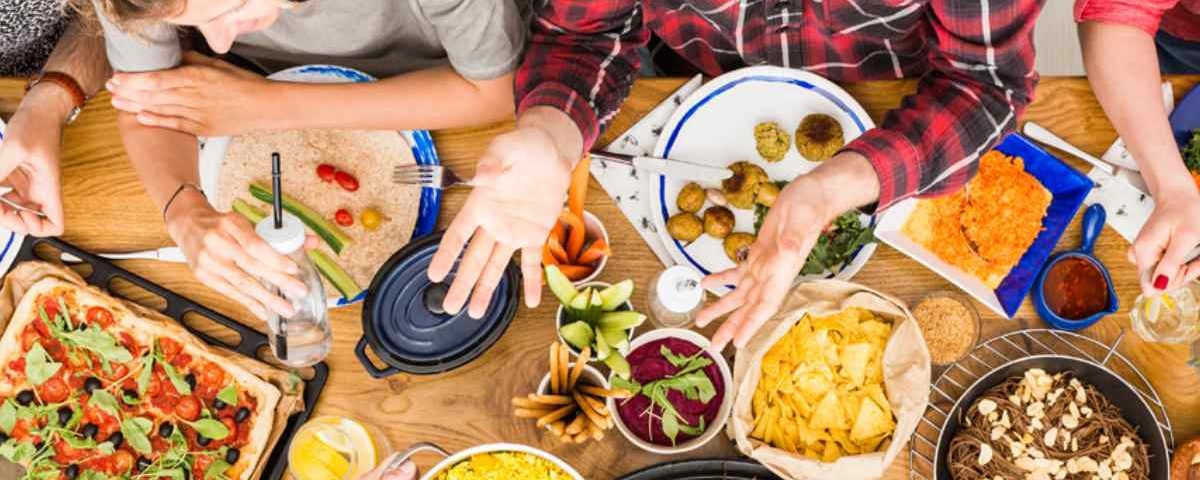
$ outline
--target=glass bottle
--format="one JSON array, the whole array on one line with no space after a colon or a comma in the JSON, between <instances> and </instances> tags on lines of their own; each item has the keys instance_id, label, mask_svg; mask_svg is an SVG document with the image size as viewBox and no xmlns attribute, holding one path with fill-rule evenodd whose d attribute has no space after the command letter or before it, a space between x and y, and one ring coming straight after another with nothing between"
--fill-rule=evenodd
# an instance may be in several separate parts
<instances>
[{"instance_id":1,"label":"glass bottle","mask_svg":"<svg viewBox=\"0 0 1200 480\"><path fill-rule=\"evenodd\" d=\"M273 352L281 364L295 368L307 367L322 361L330 351L332 343L331 330L326 316L327 310L325 296L320 278L304 249L306 235L303 223L295 216L284 212L282 228L275 228L274 221L270 216L256 225L256 232L277 251L291 259L299 268L298 279L304 283L307 289L306 295L299 297L288 295L269 282L263 281L267 289L289 301L295 311L291 318L283 318L273 312L268 313L267 325L270 331L269 340Z\"/></svg>"},{"instance_id":2,"label":"glass bottle","mask_svg":"<svg viewBox=\"0 0 1200 480\"><path fill-rule=\"evenodd\" d=\"M1132 328L1145 340L1155 342L1184 344L1200 339L1200 282L1191 282L1183 287L1157 295L1148 296L1144 294L1137 298L1130 312Z\"/></svg>"},{"instance_id":3,"label":"glass bottle","mask_svg":"<svg viewBox=\"0 0 1200 480\"><path fill-rule=\"evenodd\" d=\"M693 322L698 312L702 307L705 293L700 283L702 278L699 272L693 268L677 265L668 268L658 274L651 282L647 295L647 299L652 321L660 327L673 328L685 328Z\"/></svg>"}]
</instances>

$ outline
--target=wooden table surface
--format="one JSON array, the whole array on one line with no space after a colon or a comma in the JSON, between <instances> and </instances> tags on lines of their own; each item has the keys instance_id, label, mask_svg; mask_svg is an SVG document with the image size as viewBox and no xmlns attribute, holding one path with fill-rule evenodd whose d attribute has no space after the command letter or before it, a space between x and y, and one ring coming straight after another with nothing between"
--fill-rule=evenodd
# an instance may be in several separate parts
<instances>
[{"instance_id":1,"label":"wooden table surface","mask_svg":"<svg viewBox=\"0 0 1200 480\"><path fill-rule=\"evenodd\" d=\"M532 311L522 307L508 331L496 345L476 361L451 373L433 376L396 375L385 380L373 380L364 371L352 351L361 333L359 306L332 311L335 347L327 360L333 373L315 412L319 414L354 414L382 428L396 449L418 441L431 441L453 451L489 442L521 442L558 454L589 479L610 479L652 464L676 459L641 452L612 430L600 444L563 445L526 421L511 417L509 399L532 391L546 370L545 350L554 337L553 302L547 290L542 306ZM171 245L157 209L144 193L126 159L115 128L115 114L104 94L93 100L78 121L64 132L63 183L67 228L63 239L94 252L132 251ZM1026 115L1089 153L1102 154L1116 136L1084 78L1044 78ZM1200 435L1200 375L1186 365L1187 347L1145 343L1130 333L1118 350L1133 360L1150 379L1167 406L1179 441ZM644 288L662 266L594 179L585 205L606 223L616 253L600 279L611 282L633 277L638 287L637 303L644 303ZM910 302L933 290L954 289L949 282L891 248L882 245L855 280ZM1127 242L1107 228L1096 246L1097 255L1111 270L1123 309L1082 333L1107 343L1129 327L1127 310L1138 293L1135 268L1126 261ZM121 265L147 278L261 330L264 326L244 309L195 281L184 265L129 260ZM456 172L471 175L475 161L492 137L511 128L511 124L433 133L441 159ZM603 141L625 130L683 82L681 78L640 80ZM896 81L845 86L877 122L916 86L912 81ZM984 338L1026 326L1042 325L1028 300L1013 320L1004 320L977 304L984 317ZM0 78L0 114L11 115L22 93L23 81ZM444 227L461 206L468 192L457 188L445 195L439 226ZM723 437L683 457L735 456L735 451ZM906 478L907 455L901 455L888 471L887 478ZM1199 81L1200 77L1173 78L1177 98ZM1078 218L1063 239L1061 249L1079 244ZM417 458L424 468L437 458L424 455ZM1083 170L1083 163L1067 159L1073 165ZM137 292L121 291L125 295L138 298Z\"/></svg>"}]
</instances>

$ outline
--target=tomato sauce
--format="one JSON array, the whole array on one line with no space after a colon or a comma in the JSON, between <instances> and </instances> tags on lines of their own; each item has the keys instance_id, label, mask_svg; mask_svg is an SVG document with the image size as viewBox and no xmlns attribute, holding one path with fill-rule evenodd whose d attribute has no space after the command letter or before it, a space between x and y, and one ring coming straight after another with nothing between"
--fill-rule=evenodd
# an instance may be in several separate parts
<instances>
[{"instance_id":1,"label":"tomato sauce","mask_svg":"<svg viewBox=\"0 0 1200 480\"><path fill-rule=\"evenodd\" d=\"M1109 291L1107 282L1102 272L1091 261L1077 257L1068 257L1057 262L1051 267L1044 281L1043 292L1047 305L1054 313L1065 319L1080 320L1105 310L1109 304Z\"/></svg>"}]
</instances>

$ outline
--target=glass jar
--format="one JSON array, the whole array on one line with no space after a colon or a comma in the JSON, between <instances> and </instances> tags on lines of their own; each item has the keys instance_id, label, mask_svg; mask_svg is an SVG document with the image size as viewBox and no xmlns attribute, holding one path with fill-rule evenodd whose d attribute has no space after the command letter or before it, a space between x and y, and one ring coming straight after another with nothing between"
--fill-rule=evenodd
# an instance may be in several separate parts
<instances>
[{"instance_id":1,"label":"glass jar","mask_svg":"<svg viewBox=\"0 0 1200 480\"><path fill-rule=\"evenodd\" d=\"M705 293L701 284L702 276L696 269L680 265L676 265L668 268L658 274L651 282L647 294L647 303L652 321L661 328L685 328L691 324L702 307Z\"/></svg>"},{"instance_id":2,"label":"glass jar","mask_svg":"<svg viewBox=\"0 0 1200 480\"><path fill-rule=\"evenodd\" d=\"M332 336L327 317L327 306L321 279L303 247L306 237L304 226L297 217L284 213L282 228L275 228L273 219L269 218L260 221L256 228L257 233L277 251L292 260L299 268L298 279L306 285L307 293L303 296L293 296L281 291L269 282L263 281L264 286L290 303L295 312L290 318L284 318L270 310L267 321L271 349L280 363L288 367L301 368L313 365L323 360L331 350Z\"/></svg>"},{"instance_id":3,"label":"glass jar","mask_svg":"<svg viewBox=\"0 0 1200 480\"><path fill-rule=\"evenodd\" d=\"M1144 340L1155 342L1185 344L1200 339L1200 282L1191 282L1183 287L1157 295L1148 296L1144 294L1137 298L1130 312L1132 327Z\"/></svg>"},{"instance_id":4,"label":"glass jar","mask_svg":"<svg viewBox=\"0 0 1200 480\"><path fill-rule=\"evenodd\" d=\"M350 416L321 416L310 420L299 428L289 446L288 458L291 475L294 480L354 480L373 469L391 453L388 438L375 426Z\"/></svg>"}]
</instances>

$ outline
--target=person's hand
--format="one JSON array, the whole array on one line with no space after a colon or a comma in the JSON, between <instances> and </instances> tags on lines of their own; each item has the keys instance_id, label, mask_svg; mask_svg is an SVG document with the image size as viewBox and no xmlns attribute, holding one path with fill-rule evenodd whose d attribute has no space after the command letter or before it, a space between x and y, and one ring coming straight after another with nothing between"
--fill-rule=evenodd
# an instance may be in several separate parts
<instances>
[{"instance_id":1,"label":"person's hand","mask_svg":"<svg viewBox=\"0 0 1200 480\"><path fill-rule=\"evenodd\" d=\"M732 340L737 348L743 348L761 326L777 312L804 265L810 252L824 229L843 212L872 201L878 196L878 180L866 159L855 153L842 153L809 174L796 178L783 189L765 218L746 259L735 268L707 276L702 283L707 289L722 285L734 285L735 289L697 314L697 326L704 328L715 319L732 312L712 338L712 351L720 351Z\"/></svg>"},{"instance_id":2,"label":"person's hand","mask_svg":"<svg viewBox=\"0 0 1200 480\"><path fill-rule=\"evenodd\" d=\"M49 90L58 86L46 83L31 90L9 122L4 138L0 142L0 182L14 189L5 197L17 203L42 212L46 217L20 211L0 202L0 225L14 232L42 236L60 236L64 230L64 216L61 194L60 171L60 153L62 128L73 105L65 93Z\"/></svg>"},{"instance_id":3,"label":"person's hand","mask_svg":"<svg viewBox=\"0 0 1200 480\"><path fill-rule=\"evenodd\" d=\"M289 318L295 313L291 303L268 290L258 279L263 279L293 297L303 297L307 292L307 286L296 277L300 271L295 262L278 252L258 236L249 221L234 212L220 213L213 209L199 192L191 189L184 189L166 211L166 223L168 232L183 252L197 279L214 290L242 304L260 318L267 318L268 310Z\"/></svg>"},{"instance_id":4,"label":"person's hand","mask_svg":"<svg viewBox=\"0 0 1200 480\"><path fill-rule=\"evenodd\" d=\"M1187 264L1187 254L1200 244L1200 195L1194 187L1188 185L1176 192L1159 194L1155 199L1155 209L1128 251L1129 259L1136 264L1141 275L1141 286L1144 293L1151 295L1174 289L1200 277L1200 259Z\"/></svg>"},{"instance_id":5,"label":"person's hand","mask_svg":"<svg viewBox=\"0 0 1200 480\"><path fill-rule=\"evenodd\" d=\"M452 314L460 311L470 295L469 316L482 318L513 252L520 250L526 304L532 308L540 302L542 275L540 265L542 248L552 227L563 207L573 164L580 158L582 138L573 122L562 112L544 107L536 107L523 114L515 131L498 136L480 159L472 182L473 189L462 209L446 231L428 271L429 278L436 283L444 280L465 248L457 273L444 301L444 309Z\"/></svg>"},{"instance_id":6,"label":"person's hand","mask_svg":"<svg viewBox=\"0 0 1200 480\"><path fill-rule=\"evenodd\" d=\"M264 128L265 116L271 112L270 106L262 106L267 99L270 82L262 77L223 61L192 52L184 54L184 64L176 69L144 73L118 73L105 85L112 94L112 104L116 109L135 114L138 122L144 125L171 129L199 136L213 136L234 135Z\"/></svg>"},{"instance_id":7,"label":"person's hand","mask_svg":"<svg viewBox=\"0 0 1200 480\"><path fill-rule=\"evenodd\" d=\"M391 466L399 454L397 453L380 463L378 467L362 475L358 480L416 480L418 471L416 465L410 461L406 461L397 467Z\"/></svg>"}]
</instances>

